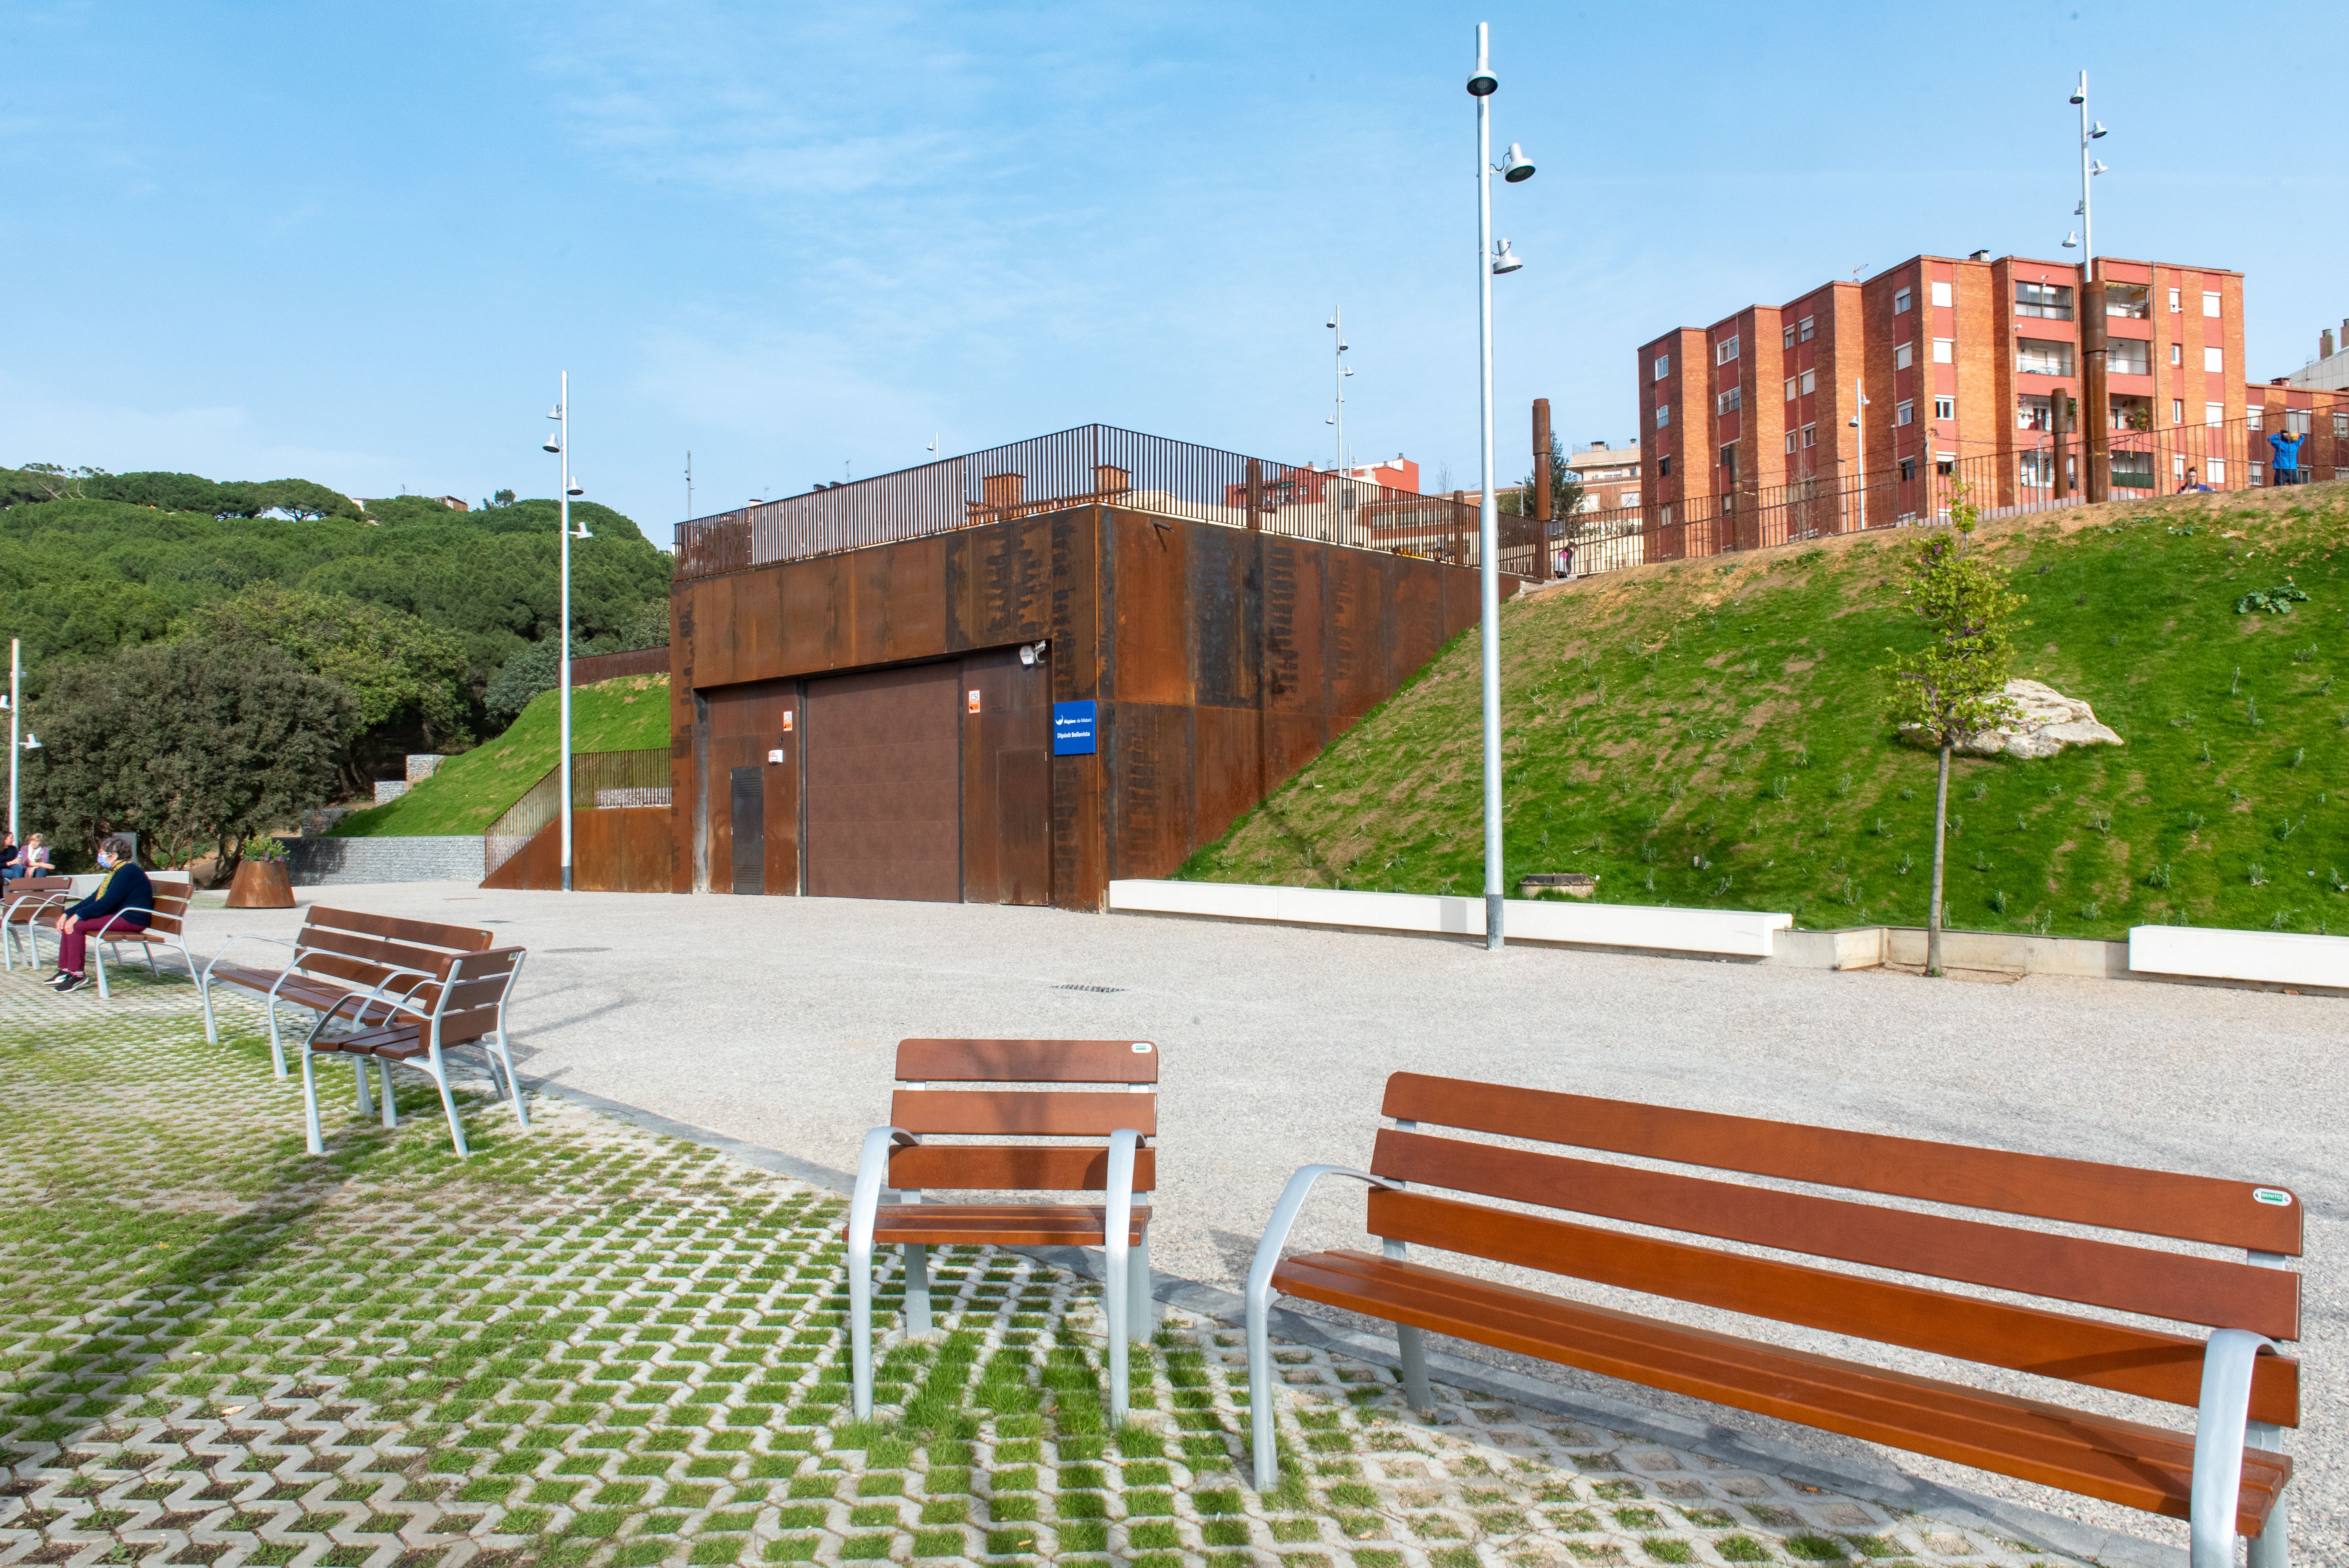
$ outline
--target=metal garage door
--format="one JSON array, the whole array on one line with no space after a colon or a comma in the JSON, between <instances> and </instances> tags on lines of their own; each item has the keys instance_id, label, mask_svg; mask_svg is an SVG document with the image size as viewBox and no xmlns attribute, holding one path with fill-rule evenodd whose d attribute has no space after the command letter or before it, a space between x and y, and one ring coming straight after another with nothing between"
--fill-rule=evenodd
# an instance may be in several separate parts
<instances>
[{"instance_id":1,"label":"metal garage door","mask_svg":"<svg viewBox=\"0 0 2349 1568\"><path fill-rule=\"evenodd\" d=\"M940 663L810 682L806 698L806 884L809 894L957 903L961 897L958 665Z\"/></svg>"}]
</instances>

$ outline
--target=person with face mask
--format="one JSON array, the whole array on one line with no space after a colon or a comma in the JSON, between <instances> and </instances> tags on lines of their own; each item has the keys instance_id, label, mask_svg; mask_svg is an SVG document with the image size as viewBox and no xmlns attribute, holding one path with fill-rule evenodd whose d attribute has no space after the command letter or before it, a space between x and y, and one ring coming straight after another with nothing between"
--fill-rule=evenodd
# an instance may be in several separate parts
<instances>
[{"instance_id":1,"label":"person with face mask","mask_svg":"<svg viewBox=\"0 0 2349 1568\"><path fill-rule=\"evenodd\" d=\"M152 912L154 894L150 880L135 862L131 841L117 834L103 841L97 855L104 878L95 892L70 907L56 923L59 936L59 969L47 983L60 993L80 990L91 984L84 972L86 947L89 939L109 933L142 932Z\"/></svg>"}]
</instances>

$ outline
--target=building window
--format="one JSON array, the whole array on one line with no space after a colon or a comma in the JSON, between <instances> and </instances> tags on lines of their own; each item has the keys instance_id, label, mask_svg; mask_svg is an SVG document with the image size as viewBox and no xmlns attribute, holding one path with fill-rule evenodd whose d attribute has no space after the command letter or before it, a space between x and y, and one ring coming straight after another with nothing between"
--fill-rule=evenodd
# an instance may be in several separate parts
<instances>
[{"instance_id":1,"label":"building window","mask_svg":"<svg viewBox=\"0 0 2349 1568\"><path fill-rule=\"evenodd\" d=\"M1950 307L1952 304L1952 286L1950 282L1937 281L1930 284L1930 296L1932 304L1937 307Z\"/></svg>"},{"instance_id":2,"label":"building window","mask_svg":"<svg viewBox=\"0 0 2349 1568\"><path fill-rule=\"evenodd\" d=\"M1667 404L1658 404L1655 412L1655 425L1659 428L1668 428L1671 422L1671 406Z\"/></svg>"},{"instance_id":3,"label":"building window","mask_svg":"<svg viewBox=\"0 0 2349 1568\"><path fill-rule=\"evenodd\" d=\"M2213 457L2206 459L2204 476L2205 482L2217 486L2226 483L2226 459Z\"/></svg>"},{"instance_id":4,"label":"building window","mask_svg":"<svg viewBox=\"0 0 2349 1568\"><path fill-rule=\"evenodd\" d=\"M2259 461L2253 461L2249 464L2250 475L2250 482L2254 488L2264 485L2265 465Z\"/></svg>"},{"instance_id":5,"label":"building window","mask_svg":"<svg viewBox=\"0 0 2349 1568\"><path fill-rule=\"evenodd\" d=\"M1911 291L1905 287L1896 291L1894 297L1894 315L1907 313L1911 307L1912 300Z\"/></svg>"},{"instance_id":6,"label":"building window","mask_svg":"<svg viewBox=\"0 0 2349 1568\"><path fill-rule=\"evenodd\" d=\"M2333 434L2334 440L2349 440L2349 412L2336 412L2332 415Z\"/></svg>"},{"instance_id":7,"label":"building window","mask_svg":"<svg viewBox=\"0 0 2349 1568\"><path fill-rule=\"evenodd\" d=\"M2176 425L2183 425L2185 418L2185 407L2183 399L2173 399L2171 405L2171 424Z\"/></svg>"},{"instance_id":8,"label":"building window","mask_svg":"<svg viewBox=\"0 0 2349 1568\"><path fill-rule=\"evenodd\" d=\"M2016 427L2019 430L2044 432L2052 429L2052 399L2047 396L2026 396L2017 397Z\"/></svg>"},{"instance_id":9,"label":"building window","mask_svg":"<svg viewBox=\"0 0 2349 1568\"><path fill-rule=\"evenodd\" d=\"M1785 449L1787 454L1792 455L1796 450L1797 432L1790 430L1785 433Z\"/></svg>"},{"instance_id":10,"label":"building window","mask_svg":"<svg viewBox=\"0 0 2349 1568\"><path fill-rule=\"evenodd\" d=\"M1721 465L1727 481L1733 483L1737 477L1736 443L1724 444L1720 449Z\"/></svg>"},{"instance_id":11,"label":"building window","mask_svg":"<svg viewBox=\"0 0 2349 1568\"><path fill-rule=\"evenodd\" d=\"M1652 379L1660 381L1669 377L1671 361L1670 355L1658 356L1653 362L1652 372Z\"/></svg>"},{"instance_id":12,"label":"building window","mask_svg":"<svg viewBox=\"0 0 2349 1568\"><path fill-rule=\"evenodd\" d=\"M1954 477L1956 459L1954 453L1938 453L1936 459L1936 470L1939 475L1946 477Z\"/></svg>"},{"instance_id":13,"label":"building window","mask_svg":"<svg viewBox=\"0 0 2349 1568\"><path fill-rule=\"evenodd\" d=\"M1658 464L1658 475L1660 479L1670 477L1671 470L1671 458L1668 455L1660 457Z\"/></svg>"},{"instance_id":14,"label":"building window","mask_svg":"<svg viewBox=\"0 0 2349 1568\"><path fill-rule=\"evenodd\" d=\"M2073 345L2065 341L2018 338L2015 370L2020 374L2070 376L2073 372Z\"/></svg>"},{"instance_id":15,"label":"building window","mask_svg":"<svg viewBox=\"0 0 2349 1568\"><path fill-rule=\"evenodd\" d=\"M1661 508L1659 517L1660 526L1670 527L1673 525L1674 507L1668 503Z\"/></svg>"},{"instance_id":16,"label":"building window","mask_svg":"<svg viewBox=\"0 0 2349 1568\"><path fill-rule=\"evenodd\" d=\"M1934 400L1934 418L1938 420L1955 420L1954 396L1937 396Z\"/></svg>"},{"instance_id":17,"label":"building window","mask_svg":"<svg viewBox=\"0 0 2349 1568\"><path fill-rule=\"evenodd\" d=\"M2107 284L2106 291L2106 313L2107 316L2129 319L2146 319L2149 313L2149 284Z\"/></svg>"},{"instance_id":18,"label":"building window","mask_svg":"<svg viewBox=\"0 0 2349 1568\"><path fill-rule=\"evenodd\" d=\"M1797 336L1799 342L1808 342L1814 337L1814 318L1807 316L1799 319Z\"/></svg>"},{"instance_id":19,"label":"building window","mask_svg":"<svg viewBox=\"0 0 2349 1568\"><path fill-rule=\"evenodd\" d=\"M1795 345L1796 339L1795 327L1791 325L1785 327L1783 331L1783 348L1792 349Z\"/></svg>"},{"instance_id":20,"label":"building window","mask_svg":"<svg viewBox=\"0 0 2349 1568\"><path fill-rule=\"evenodd\" d=\"M2215 318L2220 316L2220 294L2214 291L2205 291L2202 295L2203 306L2202 314L2206 317Z\"/></svg>"},{"instance_id":21,"label":"building window","mask_svg":"<svg viewBox=\"0 0 2349 1568\"><path fill-rule=\"evenodd\" d=\"M1899 469L1900 479L1904 481L1911 481L1916 478L1917 459L1912 457L1905 457L1899 459Z\"/></svg>"},{"instance_id":22,"label":"building window","mask_svg":"<svg viewBox=\"0 0 2349 1568\"><path fill-rule=\"evenodd\" d=\"M1949 364L1953 362L1953 340L1937 338L1933 342L1932 362L1940 364Z\"/></svg>"},{"instance_id":23,"label":"building window","mask_svg":"<svg viewBox=\"0 0 2349 1568\"><path fill-rule=\"evenodd\" d=\"M2182 345L2173 342L2169 346L2169 365L2174 367L2182 367Z\"/></svg>"},{"instance_id":24,"label":"building window","mask_svg":"<svg viewBox=\"0 0 2349 1568\"><path fill-rule=\"evenodd\" d=\"M2206 403L2205 411L2205 426L2218 426L2223 424L2225 418L2224 403Z\"/></svg>"},{"instance_id":25,"label":"building window","mask_svg":"<svg viewBox=\"0 0 2349 1568\"><path fill-rule=\"evenodd\" d=\"M2185 479L2187 465L2184 453L2173 454L2171 479L2182 486Z\"/></svg>"},{"instance_id":26,"label":"building window","mask_svg":"<svg viewBox=\"0 0 2349 1568\"><path fill-rule=\"evenodd\" d=\"M2054 465L2052 453L2041 451L2021 453L2019 459L2019 483L2025 488L2044 489L2053 485Z\"/></svg>"},{"instance_id":27,"label":"building window","mask_svg":"<svg viewBox=\"0 0 2349 1568\"><path fill-rule=\"evenodd\" d=\"M1724 416L1728 413L1739 409L1742 406L1742 387L1733 387L1716 396L1716 416Z\"/></svg>"},{"instance_id":28,"label":"building window","mask_svg":"<svg viewBox=\"0 0 2349 1568\"><path fill-rule=\"evenodd\" d=\"M2260 432L2263 428L2263 406L2248 407L2246 416L2248 431Z\"/></svg>"},{"instance_id":29,"label":"building window","mask_svg":"<svg viewBox=\"0 0 2349 1568\"><path fill-rule=\"evenodd\" d=\"M2224 369L2224 357L2222 348L2216 346L2206 346L2203 355L2204 367L2207 373L2222 373Z\"/></svg>"},{"instance_id":30,"label":"building window","mask_svg":"<svg viewBox=\"0 0 2349 1568\"><path fill-rule=\"evenodd\" d=\"M2171 314L2179 314L2182 310L2180 288L2172 287L2168 290L2168 309Z\"/></svg>"},{"instance_id":31,"label":"building window","mask_svg":"<svg viewBox=\"0 0 2349 1568\"><path fill-rule=\"evenodd\" d=\"M1802 446L1806 449L1816 447L1816 424L1803 426L1802 432Z\"/></svg>"},{"instance_id":32,"label":"building window","mask_svg":"<svg viewBox=\"0 0 2349 1568\"><path fill-rule=\"evenodd\" d=\"M2108 338L2107 369L2112 373L2144 376L2151 373L2150 344L2147 340L2119 337Z\"/></svg>"},{"instance_id":33,"label":"building window","mask_svg":"<svg viewBox=\"0 0 2349 1568\"><path fill-rule=\"evenodd\" d=\"M2016 285L2015 315L2023 317L2070 320L2073 315L2071 286L2020 281Z\"/></svg>"},{"instance_id":34,"label":"building window","mask_svg":"<svg viewBox=\"0 0 2349 1568\"><path fill-rule=\"evenodd\" d=\"M1798 377L1788 377L1785 384L1785 397L1786 401L1793 401L1797 396Z\"/></svg>"},{"instance_id":35,"label":"building window","mask_svg":"<svg viewBox=\"0 0 2349 1568\"><path fill-rule=\"evenodd\" d=\"M2306 438L2311 433L2312 416L2308 410L2287 410L2285 416L2287 432Z\"/></svg>"},{"instance_id":36,"label":"building window","mask_svg":"<svg viewBox=\"0 0 2349 1568\"><path fill-rule=\"evenodd\" d=\"M1716 364L1723 364L1736 359L1739 356L1740 340L1737 335L1733 335L1718 345L1716 351Z\"/></svg>"},{"instance_id":37,"label":"building window","mask_svg":"<svg viewBox=\"0 0 2349 1568\"><path fill-rule=\"evenodd\" d=\"M1913 400L1902 399L1897 406L1895 423L1898 426L1906 426L1913 422Z\"/></svg>"},{"instance_id":38,"label":"building window","mask_svg":"<svg viewBox=\"0 0 2349 1568\"><path fill-rule=\"evenodd\" d=\"M1904 343L1896 346L1894 358L1896 370L1909 368L1912 362L1912 347L1910 344Z\"/></svg>"},{"instance_id":39,"label":"building window","mask_svg":"<svg viewBox=\"0 0 2349 1568\"><path fill-rule=\"evenodd\" d=\"M1816 370L1805 370L1800 376L1800 390L1804 395L1816 393Z\"/></svg>"}]
</instances>

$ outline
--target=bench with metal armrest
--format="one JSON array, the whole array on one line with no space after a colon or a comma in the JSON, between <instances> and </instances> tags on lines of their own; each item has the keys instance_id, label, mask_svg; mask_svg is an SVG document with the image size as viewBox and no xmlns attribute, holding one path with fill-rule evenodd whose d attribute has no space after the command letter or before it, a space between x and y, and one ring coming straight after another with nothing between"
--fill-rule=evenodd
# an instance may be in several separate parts
<instances>
[{"instance_id":1,"label":"bench with metal armrest","mask_svg":"<svg viewBox=\"0 0 2349 1568\"><path fill-rule=\"evenodd\" d=\"M388 974L368 993L353 992L326 1007L305 1039L302 1054L306 1147L313 1155L325 1152L313 1065L322 1057L342 1057L353 1061L360 1114L374 1113L367 1076L370 1062L379 1075L382 1124L388 1129L398 1125L391 1068L398 1065L426 1073L437 1086L455 1152L461 1158L470 1154L452 1090L448 1053L461 1046L477 1047L487 1060L493 1087L509 1100L523 1131L529 1124L505 1031L505 1009L526 950L512 947L440 954L429 971L402 968ZM328 1035L327 1026L347 1017L351 1026L347 1033Z\"/></svg>"},{"instance_id":2,"label":"bench with metal armrest","mask_svg":"<svg viewBox=\"0 0 2349 1568\"><path fill-rule=\"evenodd\" d=\"M216 985L232 985L260 994L265 998L274 1075L285 1078L288 1069L277 1016L280 1004L322 1016L345 998L373 995L387 980L399 974L434 975L446 954L490 950L495 938L489 931L313 905L293 940L249 934L231 935L198 975L208 1042L218 1042L212 992ZM275 966L247 960L228 963L229 950L238 943L271 945L286 950L290 957Z\"/></svg>"},{"instance_id":3,"label":"bench with metal armrest","mask_svg":"<svg viewBox=\"0 0 2349 1568\"><path fill-rule=\"evenodd\" d=\"M155 954L160 951L177 951L193 981L198 972L185 937L185 918L193 890L182 873L152 873L154 908L123 908L111 918L138 919L144 926L140 931L92 927L88 952L101 1000L110 997L104 954L110 949L119 962L125 948L145 954L152 972L160 976Z\"/></svg>"},{"instance_id":4,"label":"bench with metal armrest","mask_svg":"<svg viewBox=\"0 0 2349 1568\"><path fill-rule=\"evenodd\" d=\"M17 955L16 944L22 940L26 963L37 968L37 934L45 920L51 921L77 901L70 878L60 876L18 878L7 883L5 903L0 903L0 965L13 972Z\"/></svg>"},{"instance_id":5,"label":"bench with metal armrest","mask_svg":"<svg viewBox=\"0 0 2349 1568\"><path fill-rule=\"evenodd\" d=\"M873 1402L872 1259L875 1244L901 1246L905 1266L905 1320L908 1335L930 1330L927 1251L932 1245L1102 1246L1105 1254L1105 1316L1112 1424L1123 1421L1129 1402L1127 1343L1148 1338L1154 1326L1148 1265L1149 1195L1155 1184L1157 1051L1149 1041L907 1039L899 1047L890 1125L866 1134L847 1225L854 1410L869 1418ZM1100 1203L926 1203L924 1190L966 1192L1099 1192ZM1117 1088L932 1088L933 1084L1113 1085ZM898 1189L905 1202L881 1204L884 1187ZM991 1140L978 1144L940 1141L962 1136Z\"/></svg>"},{"instance_id":6,"label":"bench with metal armrest","mask_svg":"<svg viewBox=\"0 0 2349 1568\"><path fill-rule=\"evenodd\" d=\"M2300 1366L2274 1346L2300 1336L2300 1275L2282 1266L2302 1251L2301 1203L2280 1187L1402 1073L1390 1078L1369 1171L1309 1166L1292 1176L1256 1253L1247 1294L1256 1485L1276 1481L1268 1319L1274 1292L1393 1322L1409 1400L1428 1406L1423 1335L1431 1331L2190 1522L2193 1568L2227 1568L2238 1533L2251 1538L2252 1568L2284 1568L2286 1458L2280 1429L2300 1424ZM2198 1410L2191 1432L1619 1311L1413 1260L1412 1245ZM1382 1248L1280 1255L1313 1182L1333 1173L1369 1183L1367 1228ZM1593 1151L1934 1206L1916 1208L1584 1158ZM1895 1274L1886 1279L1732 1250L1764 1247ZM2125 1242L2027 1227L2002 1214L2122 1233ZM2141 1243L2151 1238L2246 1250L2242 1262ZM1940 1287L1941 1280L2040 1300L2044 1305ZM2184 1326L2175 1331L2117 1319L2124 1313Z\"/></svg>"}]
</instances>

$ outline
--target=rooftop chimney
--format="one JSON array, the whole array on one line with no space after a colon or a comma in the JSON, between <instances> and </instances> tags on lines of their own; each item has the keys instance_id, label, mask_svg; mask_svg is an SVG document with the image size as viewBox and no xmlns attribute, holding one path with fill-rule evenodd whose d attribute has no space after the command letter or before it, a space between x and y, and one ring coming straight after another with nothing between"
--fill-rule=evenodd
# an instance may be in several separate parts
<instances>
[{"instance_id":1,"label":"rooftop chimney","mask_svg":"<svg viewBox=\"0 0 2349 1568\"><path fill-rule=\"evenodd\" d=\"M1991 252L1985 248L1971 253L1968 258L1971 261L1980 263L1991 260Z\"/></svg>"},{"instance_id":2,"label":"rooftop chimney","mask_svg":"<svg viewBox=\"0 0 2349 1568\"><path fill-rule=\"evenodd\" d=\"M2320 333L2319 359L2329 358L2334 354L2335 342L2333 331L2327 327ZM2349 330L2349 323L2344 323L2344 328Z\"/></svg>"}]
</instances>

